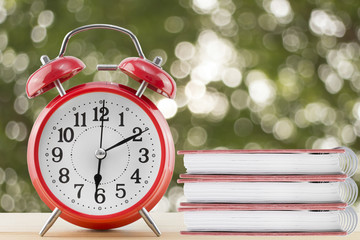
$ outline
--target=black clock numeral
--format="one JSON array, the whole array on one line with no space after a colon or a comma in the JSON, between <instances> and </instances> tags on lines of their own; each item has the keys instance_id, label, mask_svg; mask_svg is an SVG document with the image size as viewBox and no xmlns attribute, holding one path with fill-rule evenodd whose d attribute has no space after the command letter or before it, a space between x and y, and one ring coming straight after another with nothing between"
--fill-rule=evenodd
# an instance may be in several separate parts
<instances>
[{"instance_id":1,"label":"black clock numeral","mask_svg":"<svg viewBox=\"0 0 360 240\"><path fill-rule=\"evenodd\" d=\"M74 130L72 128L68 127L64 129L62 128L58 129L59 133L59 138L58 142L63 142L63 141L67 142L71 142L73 140L74 136Z\"/></svg>"},{"instance_id":2,"label":"black clock numeral","mask_svg":"<svg viewBox=\"0 0 360 240\"><path fill-rule=\"evenodd\" d=\"M81 114L80 115L78 111L77 113L74 114L75 118L75 122L74 127L84 127L88 126L86 124L86 114L85 112ZM81 125L79 124L80 122L81 124Z\"/></svg>"},{"instance_id":3,"label":"black clock numeral","mask_svg":"<svg viewBox=\"0 0 360 240\"><path fill-rule=\"evenodd\" d=\"M148 162L149 160L149 155L148 157L149 151L147 148L141 148L139 151L140 154L142 154L142 157L139 157L139 162L144 163ZM145 158L142 158L143 157Z\"/></svg>"},{"instance_id":4,"label":"black clock numeral","mask_svg":"<svg viewBox=\"0 0 360 240\"><path fill-rule=\"evenodd\" d=\"M119 126L122 126L120 127L124 126L124 112L123 112L119 114L120 118L120 121Z\"/></svg>"},{"instance_id":5,"label":"black clock numeral","mask_svg":"<svg viewBox=\"0 0 360 240\"><path fill-rule=\"evenodd\" d=\"M116 191L120 191L120 193L116 193L116 197L120 198L124 198L126 196L126 192L125 188L122 188L126 185L124 184L116 184Z\"/></svg>"},{"instance_id":6,"label":"black clock numeral","mask_svg":"<svg viewBox=\"0 0 360 240\"><path fill-rule=\"evenodd\" d=\"M94 112L94 117L93 121L109 121L109 117L105 117L109 114L109 109L106 107L102 107L99 109L98 107L94 107L96 108L93 108ZM98 115L100 115L100 118L98 118Z\"/></svg>"},{"instance_id":7,"label":"black clock numeral","mask_svg":"<svg viewBox=\"0 0 360 240\"><path fill-rule=\"evenodd\" d=\"M62 168L59 170L60 178L59 176L59 180L61 183L65 183L69 182L70 179L69 174L69 170L66 168Z\"/></svg>"},{"instance_id":8,"label":"black clock numeral","mask_svg":"<svg viewBox=\"0 0 360 240\"><path fill-rule=\"evenodd\" d=\"M95 193L95 201L99 204L100 204L104 203L106 199L105 194L105 190L102 188L97 188L96 192Z\"/></svg>"},{"instance_id":9,"label":"black clock numeral","mask_svg":"<svg viewBox=\"0 0 360 240\"><path fill-rule=\"evenodd\" d=\"M77 198L80 199L81 197L81 193L82 189L84 186L84 184L74 184L74 189L78 187L79 187L79 189L77 193Z\"/></svg>"},{"instance_id":10,"label":"black clock numeral","mask_svg":"<svg viewBox=\"0 0 360 240\"><path fill-rule=\"evenodd\" d=\"M63 152L61 148L60 147L56 147L52 149L52 157L53 155L52 161L58 163L56 162L60 162L62 160L63 156Z\"/></svg>"},{"instance_id":11,"label":"black clock numeral","mask_svg":"<svg viewBox=\"0 0 360 240\"><path fill-rule=\"evenodd\" d=\"M142 141L142 138L140 134L142 133L142 131L140 127L136 127L133 129L133 133L135 134L139 134L140 135L135 137L134 136L133 141Z\"/></svg>"},{"instance_id":12,"label":"black clock numeral","mask_svg":"<svg viewBox=\"0 0 360 240\"><path fill-rule=\"evenodd\" d=\"M131 179L136 181L134 182L137 184L139 184L141 179L139 175L141 175L139 173L139 169L136 169L134 173L132 174Z\"/></svg>"}]
</instances>

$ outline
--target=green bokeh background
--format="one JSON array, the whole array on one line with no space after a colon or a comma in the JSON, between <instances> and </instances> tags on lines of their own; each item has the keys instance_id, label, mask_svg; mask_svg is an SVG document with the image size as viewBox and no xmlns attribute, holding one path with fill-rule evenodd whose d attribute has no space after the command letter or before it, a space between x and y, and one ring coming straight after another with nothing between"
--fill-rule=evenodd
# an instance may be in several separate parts
<instances>
[{"instance_id":1,"label":"green bokeh background","mask_svg":"<svg viewBox=\"0 0 360 240\"><path fill-rule=\"evenodd\" d=\"M359 154L360 118L360 44L360 8L357 0L310 0L304 1L266 0L262 1L208 0L149 1L131 0L88 1L84 0L56 1L36 0L0 0L0 211L15 212L49 211L40 200L31 184L27 169L26 158L27 139L33 123L41 110L58 93L54 89L34 99L28 100L25 94L26 79L40 66L39 56L46 54L52 59L58 55L61 43L66 33L79 26L96 23L114 24L129 29L138 37L147 58L152 59L158 54L164 59L163 68L173 76L177 84L178 92L175 101L164 101L161 96L149 90L144 94L157 103L167 118L174 137L176 150L227 148L241 149L260 148L329 148L346 145ZM124 58L138 55L129 37L118 32L103 30L93 30L74 36L70 41L66 54L75 56L83 60L87 66L86 70L64 84L65 89L90 81L112 81L136 88L140 85L120 72L98 73L95 68L97 63L118 64ZM175 174L166 197L159 206L159 210L174 211L179 201L183 200L181 186L176 184L177 176L185 171L181 157L177 156ZM358 172L353 178L359 183L360 179Z\"/></svg>"}]
</instances>

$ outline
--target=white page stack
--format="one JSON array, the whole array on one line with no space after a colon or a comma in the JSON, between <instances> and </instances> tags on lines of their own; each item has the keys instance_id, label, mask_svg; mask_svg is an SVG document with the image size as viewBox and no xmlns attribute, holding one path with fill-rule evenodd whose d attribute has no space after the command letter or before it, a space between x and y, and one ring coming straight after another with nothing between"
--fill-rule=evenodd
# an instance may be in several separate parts
<instances>
[{"instance_id":1,"label":"white page stack","mask_svg":"<svg viewBox=\"0 0 360 240\"><path fill-rule=\"evenodd\" d=\"M187 170L187 174L181 174L178 182L184 184L184 193L187 201L180 205L179 211L184 212L185 224L188 228L181 234L196 235L275 235L279 236L314 235L348 235L357 227L357 215L351 206L357 198L358 188L355 182L350 177L357 171L358 159L355 153L349 149L344 147L333 149L251 150L219 150L179 151L178 154L184 155L184 164Z\"/></svg>"}]
</instances>

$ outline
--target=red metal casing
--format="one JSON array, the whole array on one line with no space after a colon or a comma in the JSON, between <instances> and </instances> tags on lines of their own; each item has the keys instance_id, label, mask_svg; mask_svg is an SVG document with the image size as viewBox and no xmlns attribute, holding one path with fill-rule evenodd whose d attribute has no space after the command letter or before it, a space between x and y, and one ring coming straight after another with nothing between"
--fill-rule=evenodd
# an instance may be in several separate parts
<instances>
[{"instance_id":1,"label":"red metal casing","mask_svg":"<svg viewBox=\"0 0 360 240\"><path fill-rule=\"evenodd\" d=\"M176 92L176 86L175 82L169 74L153 63L145 59L136 57L131 57L123 60L119 65L119 69L133 79L139 82L145 81L149 84L148 87L154 91L168 98L174 99Z\"/></svg>"},{"instance_id":2,"label":"red metal casing","mask_svg":"<svg viewBox=\"0 0 360 240\"><path fill-rule=\"evenodd\" d=\"M42 66L35 72L30 76L27 82L26 89L27 96L30 98L33 98L55 87L54 81L58 80L62 83L69 79L78 73L85 68L85 64L77 58L70 56L65 56L57 58L50 62Z\"/></svg>"},{"instance_id":3,"label":"red metal casing","mask_svg":"<svg viewBox=\"0 0 360 240\"><path fill-rule=\"evenodd\" d=\"M62 211L60 216L64 219L79 226L95 229L108 229L123 226L135 221L141 217L138 211L144 207L149 211L157 204L165 193L172 178L174 167L175 152L174 145L169 127L164 117L154 104L150 100L144 96L140 98L135 95L135 90L122 85L106 82L92 82L74 87L66 92L68 93L62 97L59 96L52 100L39 115L34 125L29 138L27 154L28 166L30 175L32 182L40 197L47 205L52 210L56 207ZM128 209L114 214L99 216L84 214L76 211L70 208L57 199L47 186L43 178L40 170L38 153L40 138L42 134L44 127L51 116L58 108L71 99L80 95L89 93L91 92L107 92L117 94L129 99L134 102L144 110L150 118L155 126L160 139L161 151L161 163L159 172L153 185L145 196L139 201Z\"/></svg>"}]
</instances>

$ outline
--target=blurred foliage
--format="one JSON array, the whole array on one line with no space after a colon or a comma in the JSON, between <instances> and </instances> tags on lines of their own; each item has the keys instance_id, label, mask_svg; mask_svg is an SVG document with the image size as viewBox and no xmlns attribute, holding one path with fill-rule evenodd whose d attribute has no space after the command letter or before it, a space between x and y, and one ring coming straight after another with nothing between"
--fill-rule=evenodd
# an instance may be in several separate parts
<instances>
[{"instance_id":1,"label":"blurred foliage","mask_svg":"<svg viewBox=\"0 0 360 240\"><path fill-rule=\"evenodd\" d=\"M76 27L94 23L107 23L121 26L130 30L137 35L146 56L151 59L158 55L164 59L163 68L176 79L178 90L175 101L165 99L147 89L145 94L155 102L167 118L173 134L177 150L225 148L328 148L346 145L359 154L360 132L360 67L359 63L360 53L360 8L357 0L314 0L300 1L274 0L239 1L229 0L189 0L167 1L114 0L102 1L70 0L66 1L26 0L0 0L0 210L10 212L46 211L47 207L39 199L32 186L27 172L26 157L27 139L33 123L39 113L57 93L55 89L29 101L24 93L27 79L40 65L39 56L46 54L52 59L56 57L65 34ZM64 84L65 89L90 81L111 81L135 87L139 85L121 73L96 72L96 63L118 64L125 57L138 55L132 43L127 36L109 30L93 30L74 36L70 41L66 54L75 56L83 60L87 66L83 72ZM181 157L177 157L174 178L162 208L173 210L182 197L181 187L176 186L177 175L185 171ZM354 178L359 183L360 177L357 173Z\"/></svg>"}]
</instances>

